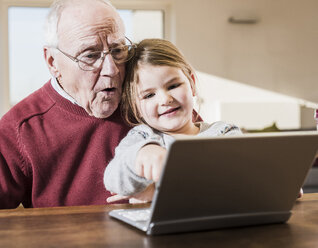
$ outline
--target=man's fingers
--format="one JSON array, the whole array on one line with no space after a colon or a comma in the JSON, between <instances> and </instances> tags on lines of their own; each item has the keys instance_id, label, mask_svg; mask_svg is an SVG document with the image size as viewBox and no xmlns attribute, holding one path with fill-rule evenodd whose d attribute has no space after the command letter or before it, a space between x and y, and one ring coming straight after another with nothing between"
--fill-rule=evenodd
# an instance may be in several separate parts
<instances>
[{"instance_id":1,"label":"man's fingers","mask_svg":"<svg viewBox=\"0 0 318 248\"><path fill-rule=\"evenodd\" d=\"M298 198L301 198L303 195L303 189L301 188L298 195Z\"/></svg>"},{"instance_id":2,"label":"man's fingers","mask_svg":"<svg viewBox=\"0 0 318 248\"><path fill-rule=\"evenodd\" d=\"M147 203L151 201L145 200L141 200L134 198L130 198L129 201L130 204L136 204Z\"/></svg>"},{"instance_id":3,"label":"man's fingers","mask_svg":"<svg viewBox=\"0 0 318 248\"><path fill-rule=\"evenodd\" d=\"M129 199L129 196L114 195L109 197L105 200L109 203L113 203L121 200Z\"/></svg>"}]
</instances>

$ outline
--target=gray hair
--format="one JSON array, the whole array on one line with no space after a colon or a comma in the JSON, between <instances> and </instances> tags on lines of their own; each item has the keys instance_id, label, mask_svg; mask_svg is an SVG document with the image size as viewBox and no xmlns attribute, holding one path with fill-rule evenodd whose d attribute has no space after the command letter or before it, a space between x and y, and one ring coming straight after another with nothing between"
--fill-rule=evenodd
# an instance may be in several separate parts
<instances>
[{"instance_id":1,"label":"gray hair","mask_svg":"<svg viewBox=\"0 0 318 248\"><path fill-rule=\"evenodd\" d=\"M52 4L48 16L47 16L44 28L45 40L45 45L48 46L53 47L57 47L58 45L58 26L61 15L64 9L68 6L72 4L76 4L79 0L55 0ZM95 1L104 3L114 8L115 10L115 7L111 4L110 0L93 0ZM88 0L86 1L92 2L92 0Z\"/></svg>"}]
</instances>

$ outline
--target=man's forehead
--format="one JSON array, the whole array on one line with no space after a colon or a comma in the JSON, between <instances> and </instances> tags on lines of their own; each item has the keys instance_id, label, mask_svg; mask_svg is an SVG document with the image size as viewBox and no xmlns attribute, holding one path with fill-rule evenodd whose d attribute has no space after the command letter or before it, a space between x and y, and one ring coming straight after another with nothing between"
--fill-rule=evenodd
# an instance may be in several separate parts
<instances>
[{"instance_id":1,"label":"man's forehead","mask_svg":"<svg viewBox=\"0 0 318 248\"><path fill-rule=\"evenodd\" d=\"M87 38L90 39L93 37L104 35L105 36L118 36L116 37L124 36L124 27L121 19L116 11L112 7L102 3L92 1L93 6L92 6L86 10L85 5L79 5L74 8L68 8L64 10L61 16L58 28L58 32L59 40L71 41L75 39L83 39Z\"/></svg>"},{"instance_id":2,"label":"man's forehead","mask_svg":"<svg viewBox=\"0 0 318 248\"><path fill-rule=\"evenodd\" d=\"M119 27L115 20L110 18L111 19L106 19L102 22L89 25L88 23L82 23L78 22L73 25L69 25L65 27L63 27L63 33L61 28L60 36L63 36L63 39L71 40L78 39L78 40L93 39L101 38L104 39L108 36L117 37L115 36L120 36L121 32Z\"/></svg>"}]
</instances>

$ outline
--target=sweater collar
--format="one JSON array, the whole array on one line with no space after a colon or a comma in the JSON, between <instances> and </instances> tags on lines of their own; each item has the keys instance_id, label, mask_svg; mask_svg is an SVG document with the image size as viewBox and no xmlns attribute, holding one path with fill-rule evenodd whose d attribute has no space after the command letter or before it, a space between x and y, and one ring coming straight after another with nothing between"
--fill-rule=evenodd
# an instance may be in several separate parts
<instances>
[{"instance_id":1,"label":"sweater collar","mask_svg":"<svg viewBox=\"0 0 318 248\"><path fill-rule=\"evenodd\" d=\"M42 89L48 95L50 99L52 99L54 103L66 111L69 112L76 114L76 115L91 119L93 121L99 121L104 122L105 120L119 122L123 122L121 115L120 107L118 107L112 115L106 118L97 118L93 116L90 116L86 111L86 110L79 105L75 103L63 96L54 88L52 84L52 79L50 83L50 80L47 84L46 83Z\"/></svg>"},{"instance_id":2,"label":"sweater collar","mask_svg":"<svg viewBox=\"0 0 318 248\"><path fill-rule=\"evenodd\" d=\"M52 77L51 82L51 84L55 91L60 94L60 95L74 104L79 105L73 97L71 96L65 91L63 89L59 84L57 81L58 80L54 77Z\"/></svg>"}]
</instances>

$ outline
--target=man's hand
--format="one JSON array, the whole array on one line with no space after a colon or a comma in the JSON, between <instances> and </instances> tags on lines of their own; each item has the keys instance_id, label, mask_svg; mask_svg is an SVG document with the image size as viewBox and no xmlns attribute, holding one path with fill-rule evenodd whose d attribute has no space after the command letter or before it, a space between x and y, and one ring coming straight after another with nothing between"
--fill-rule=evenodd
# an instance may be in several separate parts
<instances>
[{"instance_id":1,"label":"man's hand","mask_svg":"<svg viewBox=\"0 0 318 248\"><path fill-rule=\"evenodd\" d=\"M131 196L127 196L115 195L112 196L107 198L107 202L109 203L113 203L118 201L123 200L129 199L129 203L135 204L140 203L144 203L151 202L154 194L155 189L155 185L156 184L152 183L143 191L138 193Z\"/></svg>"},{"instance_id":2,"label":"man's hand","mask_svg":"<svg viewBox=\"0 0 318 248\"><path fill-rule=\"evenodd\" d=\"M163 166L163 164L167 151L166 149L158 145L154 144L150 144L141 148L138 153L136 159L135 166L135 170L136 174L149 180L154 180L152 181L156 182L159 180L162 170Z\"/></svg>"},{"instance_id":3,"label":"man's hand","mask_svg":"<svg viewBox=\"0 0 318 248\"><path fill-rule=\"evenodd\" d=\"M301 198L302 197L304 193L303 194L303 189L301 187L297 198Z\"/></svg>"}]
</instances>

